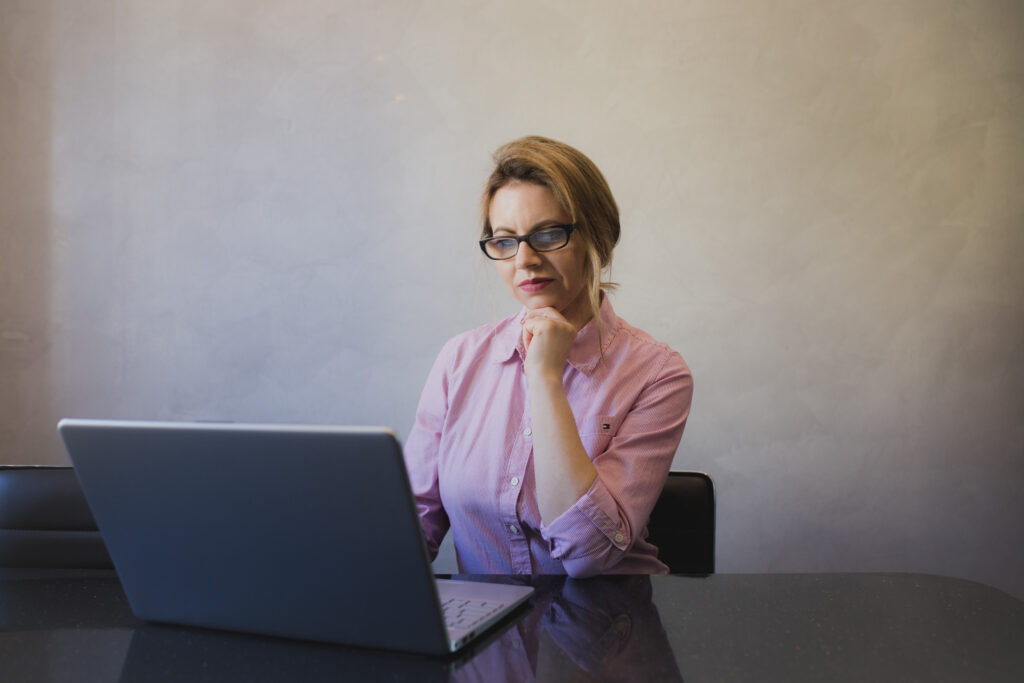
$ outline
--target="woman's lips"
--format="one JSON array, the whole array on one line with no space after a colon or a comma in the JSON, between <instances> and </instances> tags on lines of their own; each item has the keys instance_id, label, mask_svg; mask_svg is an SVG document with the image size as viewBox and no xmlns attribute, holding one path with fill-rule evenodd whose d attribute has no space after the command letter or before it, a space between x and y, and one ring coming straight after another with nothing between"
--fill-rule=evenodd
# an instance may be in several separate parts
<instances>
[{"instance_id":1,"label":"woman's lips","mask_svg":"<svg viewBox=\"0 0 1024 683\"><path fill-rule=\"evenodd\" d=\"M554 280L550 278L535 278L526 280L519 282L517 286L524 291L530 293L535 293L542 290Z\"/></svg>"}]
</instances>

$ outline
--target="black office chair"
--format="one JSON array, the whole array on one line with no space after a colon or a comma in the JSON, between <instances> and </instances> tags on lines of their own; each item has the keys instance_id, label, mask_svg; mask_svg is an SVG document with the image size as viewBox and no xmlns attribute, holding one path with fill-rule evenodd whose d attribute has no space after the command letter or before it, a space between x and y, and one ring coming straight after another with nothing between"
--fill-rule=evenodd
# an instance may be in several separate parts
<instances>
[{"instance_id":1,"label":"black office chair","mask_svg":"<svg viewBox=\"0 0 1024 683\"><path fill-rule=\"evenodd\" d=\"M111 568L112 564L93 517L82 492L72 467L0 466L0 568Z\"/></svg>"},{"instance_id":2,"label":"black office chair","mask_svg":"<svg viewBox=\"0 0 1024 683\"><path fill-rule=\"evenodd\" d=\"M659 548L659 559L667 565L672 573L709 574L715 572L715 495L713 482L706 473L674 471L669 473L661 494L652 512L648 526L649 535L648 540Z\"/></svg>"}]
</instances>

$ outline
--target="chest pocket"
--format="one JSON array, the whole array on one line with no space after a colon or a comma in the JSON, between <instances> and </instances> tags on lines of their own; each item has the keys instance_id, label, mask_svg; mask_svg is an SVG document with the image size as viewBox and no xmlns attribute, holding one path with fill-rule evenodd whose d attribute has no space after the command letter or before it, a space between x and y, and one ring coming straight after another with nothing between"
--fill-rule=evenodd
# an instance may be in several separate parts
<instances>
[{"instance_id":1,"label":"chest pocket","mask_svg":"<svg viewBox=\"0 0 1024 683\"><path fill-rule=\"evenodd\" d=\"M616 435L622 419L615 416L598 416L588 418L580 428L581 441L589 457L593 460L605 451L612 437Z\"/></svg>"}]
</instances>

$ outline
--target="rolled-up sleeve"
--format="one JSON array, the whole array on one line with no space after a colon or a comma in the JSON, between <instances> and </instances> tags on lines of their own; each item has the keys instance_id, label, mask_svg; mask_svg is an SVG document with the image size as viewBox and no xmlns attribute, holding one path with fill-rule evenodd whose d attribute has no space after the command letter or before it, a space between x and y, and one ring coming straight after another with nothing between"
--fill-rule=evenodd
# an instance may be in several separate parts
<instances>
[{"instance_id":1,"label":"rolled-up sleeve","mask_svg":"<svg viewBox=\"0 0 1024 683\"><path fill-rule=\"evenodd\" d=\"M447 388L447 368L449 355L445 347L437 357L429 374L420 398L414 423L404 447L404 456L410 482L431 560L436 558L440 544L449 528L450 522L442 503L439 490L438 461L442 431L448 409Z\"/></svg>"},{"instance_id":2,"label":"rolled-up sleeve","mask_svg":"<svg viewBox=\"0 0 1024 683\"><path fill-rule=\"evenodd\" d=\"M645 527L665 481L688 418L693 390L692 375L682 358L675 352L667 351L652 379L641 391L603 452L592 458L598 475L589 489L577 502L549 524L541 526L541 533L550 545L552 557L561 561L568 575L580 577L612 572L637 540Z\"/></svg>"}]
</instances>

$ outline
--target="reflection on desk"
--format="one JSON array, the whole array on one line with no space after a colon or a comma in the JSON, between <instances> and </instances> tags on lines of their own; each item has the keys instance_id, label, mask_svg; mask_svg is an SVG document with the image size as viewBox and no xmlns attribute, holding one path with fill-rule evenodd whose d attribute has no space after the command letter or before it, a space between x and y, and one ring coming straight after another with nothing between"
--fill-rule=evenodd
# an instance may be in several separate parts
<instances>
[{"instance_id":1,"label":"reflection on desk","mask_svg":"<svg viewBox=\"0 0 1024 683\"><path fill-rule=\"evenodd\" d=\"M542 581L541 594L533 608L514 618L472 650L452 660L411 655L155 625L142 625L134 631L120 681L152 681L156 671L162 681L335 681L340 679L359 681L391 680L487 682L577 679L630 680L637 674L656 681L682 681L651 600L651 584L648 577L627 577L623 580L566 580Z\"/></svg>"},{"instance_id":2,"label":"reflection on desk","mask_svg":"<svg viewBox=\"0 0 1024 683\"><path fill-rule=\"evenodd\" d=\"M531 611L457 670L454 681L612 680L683 681L657 610L653 603L651 578L647 576L577 578L536 577L529 581L537 591Z\"/></svg>"},{"instance_id":3,"label":"reflection on desk","mask_svg":"<svg viewBox=\"0 0 1024 683\"><path fill-rule=\"evenodd\" d=\"M5 681L119 680L123 681L418 680L466 681L707 680L957 680L1016 681L1024 679L1024 603L988 586L949 578L904 574L716 575L706 577L602 577L580 580L557 577L459 577L480 580L524 581L538 589L530 604L458 658L443 659L145 623L133 618L116 577L106 572L43 572L0 570L0 658Z\"/></svg>"}]
</instances>

